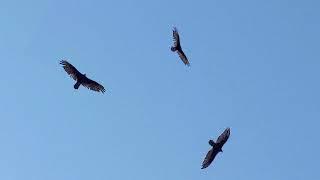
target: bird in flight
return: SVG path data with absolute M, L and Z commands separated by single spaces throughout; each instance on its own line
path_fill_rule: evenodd
M 172 47 L 171 46 L 171 51 L 176 52 L 177 52 L 180 58 L 183 62 L 185 65 L 190 66 L 190 64 L 188 60 L 181 47 L 179 35 L 178 31 L 176 27 L 174 27 L 173 30 L 173 39 L 174 43 Z
M 63 67 L 64 69 L 67 73 L 69 75 L 76 81 L 76 84 L 74 85 L 74 89 L 78 89 L 80 85 L 84 85 L 82 86 L 86 87 L 91 90 L 104 93 L 105 92 L 105 88 L 100 84 L 86 77 L 86 74 L 82 74 L 71 64 L 67 61 L 65 60 L 61 60 L 60 63 Z
M 213 161 L 218 153 L 220 152 L 224 152 L 222 150 L 223 145 L 225 144 L 228 139 L 230 135 L 230 128 L 227 128 L 218 138 L 216 142 L 212 141 L 214 140 L 209 140 L 209 143 L 212 147 L 207 154 L 202 164 L 202 168 L 201 169 L 207 168 Z

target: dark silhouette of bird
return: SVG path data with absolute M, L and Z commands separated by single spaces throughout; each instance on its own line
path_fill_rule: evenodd
M 214 140 L 209 140 L 209 143 L 212 147 L 210 151 L 207 154 L 202 164 L 202 168 L 201 169 L 207 168 L 213 161 L 218 153 L 220 152 L 224 152 L 222 150 L 223 145 L 225 144 L 228 139 L 230 135 L 230 128 L 226 128 L 224 132 L 219 136 L 216 142 L 212 141 Z
M 86 74 L 82 74 L 71 64 L 65 60 L 60 61 L 60 64 L 63 65 L 64 70 L 68 73 L 67 74 L 71 76 L 76 82 L 75 86 L 74 84 L 74 89 L 78 89 L 80 85 L 83 85 L 85 87 L 86 87 L 91 90 L 104 93 L 105 92 L 105 88 L 103 86 L 96 82 L 86 77 Z
M 181 47 L 179 35 L 178 31 L 176 27 L 174 27 L 173 30 L 173 36 L 174 44 L 171 48 L 171 51 L 176 52 L 177 52 L 180 58 L 183 62 L 185 65 L 190 66 L 190 64 L 188 60 Z

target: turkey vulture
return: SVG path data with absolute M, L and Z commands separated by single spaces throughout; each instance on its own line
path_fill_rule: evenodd
M 171 51 L 175 52 L 176 50 L 178 54 L 181 60 L 182 60 L 185 65 L 190 66 L 190 64 L 186 56 L 182 50 L 180 43 L 180 40 L 178 31 L 176 27 L 174 27 L 173 30 L 173 36 L 174 44 L 171 48 Z
M 230 135 L 230 128 L 228 128 L 218 137 L 217 142 L 212 141 L 214 140 L 209 140 L 209 143 L 212 147 L 210 151 L 207 154 L 202 164 L 202 168 L 201 169 L 207 168 L 212 162 L 216 156 L 219 152 L 223 152 L 222 149 L 223 145 L 225 144 L 228 139 Z
M 91 90 L 104 93 L 105 92 L 105 88 L 103 86 L 96 82 L 86 77 L 86 74 L 82 74 L 71 64 L 65 60 L 63 60 L 59 62 L 61 63 L 59 64 L 63 65 L 64 70 L 76 81 L 77 81 L 75 85 L 74 86 L 75 89 L 78 89 L 80 85 L 82 85 L 86 87 Z

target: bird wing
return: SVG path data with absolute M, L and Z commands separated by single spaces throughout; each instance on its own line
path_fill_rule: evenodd
M 202 168 L 201 169 L 207 168 L 212 162 L 216 156 L 218 152 L 214 147 L 212 148 L 211 148 L 210 152 L 209 150 L 202 164 Z
M 65 71 L 66 71 L 68 75 L 70 75 L 73 79 L 77 81 L 81 74 L 74 66 L 65 60 L 61 60 L 60 62 L 61 66 L 62 64 Z
M 85 77 L 81 83 L 83 83 L 81 84 L 91 90 L 104 93 L 106 91 L 104 87 L 100 84 L 95 81 L 92 80 L 86 77 Z
M 225 129 L 225 130 L 218 138 L 216 142 L 217 144 L 221 144 L 222 147 L 228 139 L 230 135 L 230 128 L 229 128 Z
M 180 58 L 183 62 L 185 65 L 190 66 L 190 64 L 186 56 L 182 50 L 178 50 L 177 52 Z
M 176 27 L 173 28 L 173 33 L 174 47 L 176 47 L 180 46 L 180 42 L 179 35 L 178 31 Z

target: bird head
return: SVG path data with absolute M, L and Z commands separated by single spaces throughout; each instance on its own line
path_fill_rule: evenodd
M 174 51 L 172 52 L 176 51 L 176 47 L 173 47 L 172 45 L 171 50 L 172 51 Z
M 212 146 L 216 145 L 214 144 L 216 143 L 212 140 L 208 140 L 210 141 L 208 143 Z

